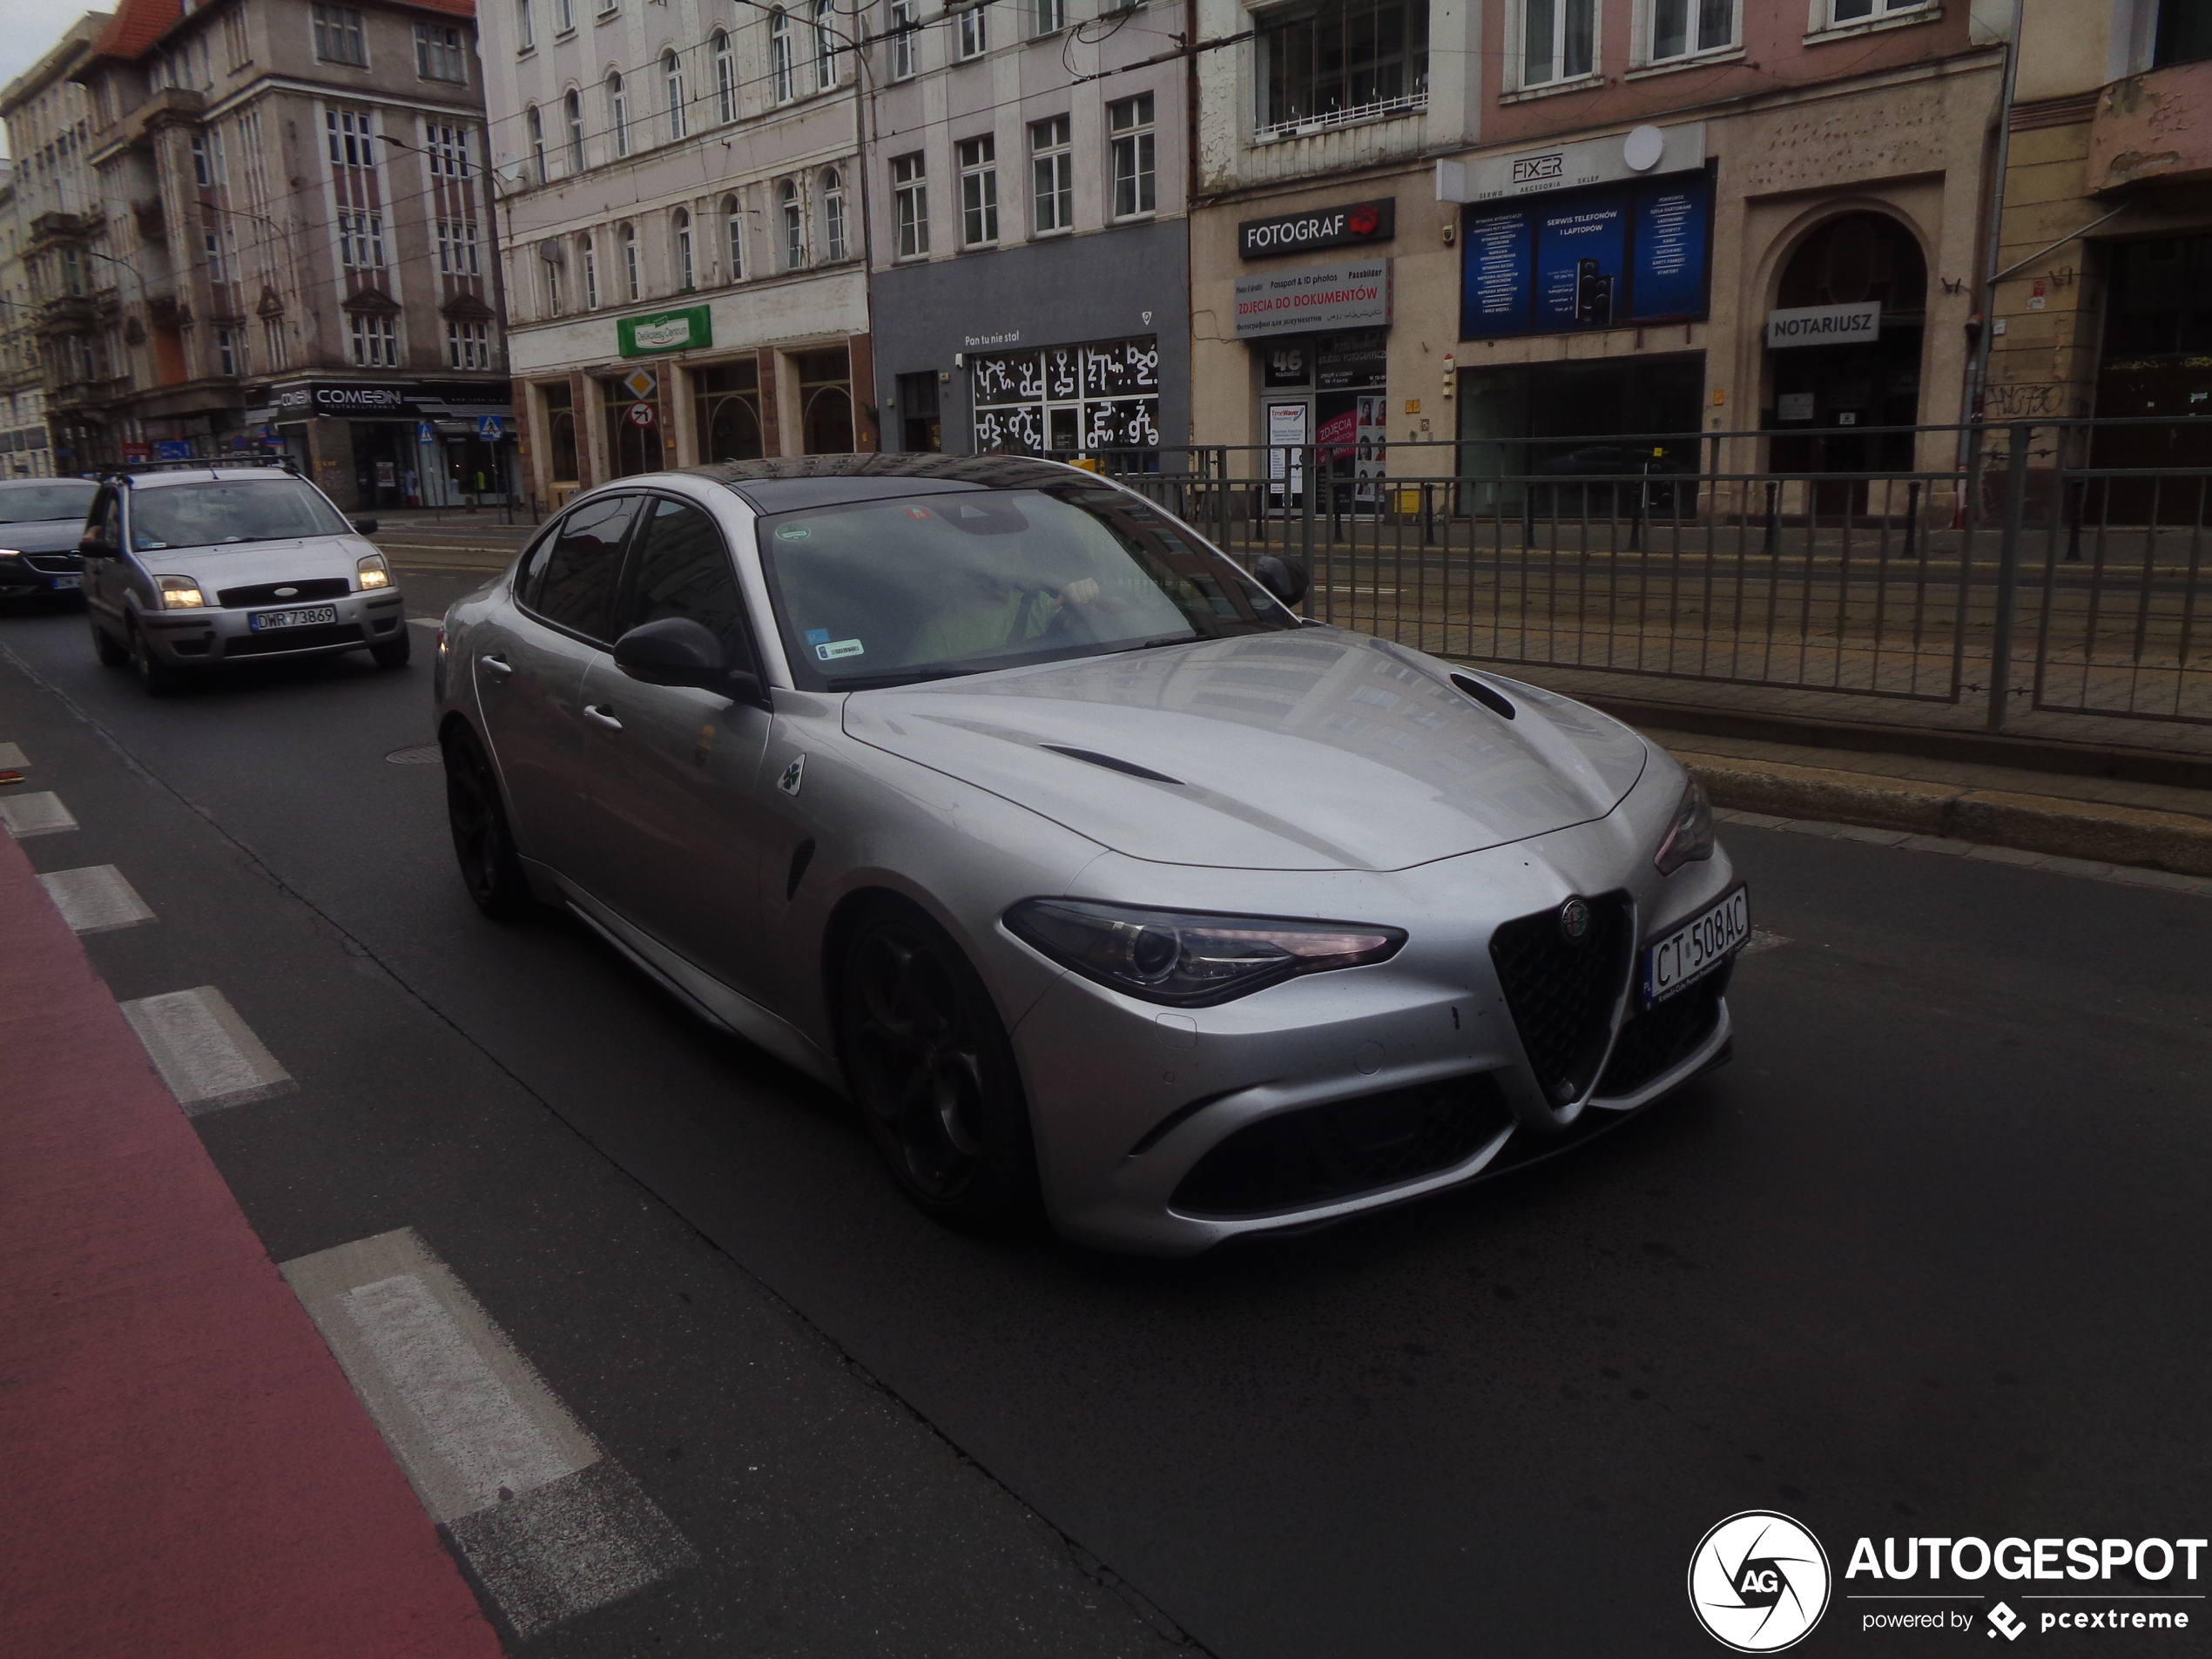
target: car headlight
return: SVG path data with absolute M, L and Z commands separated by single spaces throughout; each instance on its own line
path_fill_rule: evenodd
M 357 563 L 358 588 L 363 590 L 385 588 L 391 584 L 391 577 L 384 556 L 379 553 L 362 556 Z
M 1401 929 L 1378 925 L 1183 913 L 1069 899 L 1038 899 L 1018 902 L 1004 917 L 1009 931 L 1048 956 L 1102 984 L 1145 1000 L 1179 1006 L 1198 1006 L 1228 1001 L 1297 975 L 1380 961 L 1398 951 L 1408 935 Z
M 187 609 L 205 607 L 208 602 L 194 578 L 184 576 L 158 576 L 154 578 L 162 609 Z
M 1654 858 L 1655 866 L 1662 875 L 1670 874 L 1688 862 L 1710 859 L 1716 847 L 1710 804 L 1702 786 L 1693 779 L 1688 785 L 1676 808 L 1674 819 Z

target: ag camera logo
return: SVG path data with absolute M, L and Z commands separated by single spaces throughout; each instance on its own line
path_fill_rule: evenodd
M 1811 1633 L 1825 1610 L 1831 1591 L 1831 1571 L 1824 1550 L 1810 1531 L 1791 1518 L 1772 1512 L 1754 1510 L 1730 1516 L 1709 1530 L 1694 1551 L 1689 1575 L 1689 1595 L 1695 1615 L 1710 1635 L 1728 1648 L 1744 1653 L 1772 1653 L 1791 1647 Z

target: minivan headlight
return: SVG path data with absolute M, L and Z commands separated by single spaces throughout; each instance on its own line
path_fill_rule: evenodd
M 185 576 L 156 576 L 154 580 L 162 609 L 189 609 L 204 607 L 208 604 L 195 578 Z
M 386 560 L 381 554 L 372 554 L 357 560 L 357 586 L 361 590 L 386 588 L 391 584 L 391 577 Z
M 1672 822 L 1654 858 L 1655 866 L 1662 875 L 1671 874 L 1686 863 L 1710 859 L 1716 847 L 1710 800 L 1699 782 L 1690 779 L 1679 802 Z
M 1050 958 L 1096 981 L 1143 1000 L 1180 1006 L 1198 1006 L 1229 1001 L 1293 976 L 1384 961 L 1399 949 L 1408 935 L 1401 929 L 1379 925 L 1184 913 L 1077 900 L 1039 898 L 1022 900 L 1005 914 L 1008 929 Z

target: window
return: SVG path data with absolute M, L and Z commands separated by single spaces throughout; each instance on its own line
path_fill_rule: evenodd
M 546 464 L 553 483 L 574 486 L 579 474 L 574 401 L 571 388 L 565 382 L 542 385 L 537 388 L 544 408 L 547 439 Z
M 287 355 L 282 320 L 280 316 L 271 316 L 263 319 L 262 326 L 266 370 L 272 372 L 285 367 Z
M 617 236 L 623 270 L 624 283 L 626 299 L 635 302 L 642 297 L 641 268 L 637 238 L 634 226 L 624 224 L 618 228 Z
M 448 320 L 446 330 L 449 368 L 455 369 L 488 369 L 492 367 L 489 338 L 489 325 L 483 321 Z
M 904 258 L 925 255 L 929 252 L 928 217 L 925 159 L 921 152 L 894 158 L 890 164 L 894 192 L 896 233 L 896 257 Z
M 738 119 L 737 73 L 730 37 L 725 31 L 717 30 L 710 39 L 717 95 L 717 112 L 718 122 L 727 125 Z
M 803 209 L 795 181 L 786 180 L 778 188 L 786 269 L 800 269 L 806 262 Z
M 848 349 L 839 347 L 794 354 L 792 361 L 799 385 L 803 452 L 809 455 L 852 453 L 854 446 L 850 360 Z
M 1838 26 L 1875 19 L 1883 16 L 1921 8 L 1927 0 L 1833 0 L 1831 17 L 1833 25 Z
M 247 64 L 251 57 L 249 39 L 244 8 L 233 7 L 225 14 L 223 21 L 224 39 L 229 67 L 234 70 Z
M 733 282 L 743 280 L 745 273 L 744 244 L 745 240 L 744 212 L 740 198 L 733 194 L 725 199 L 724 205 L 728 280 Z
M 556 316 L 564 314 L 566 308 L 564 271 L 565 252 L 557 241 L 550 241 L 540 247 L 540 266 L 543 275 L 546 315 Z
M 534 49 L 536 44 L 533 0 L 516 0 L 516 10 L 519 50 L 525 51 Z
M 441 219 L 435 221 L 435 237 L 439 270 L 443 276 L 470 277 L 481 275 L 478 229 L 475 221 Z
M 573 173 L 582 172 L 585 166 L 584 132 L 580 93 L 572 90 L 566 93 L 563 105 L 569 170 Z
M 337 217 L 341 265 L 350 269 L 374 270 L 382 268 L 385 264 L 383 223 L 381 213 L 341 212 Z
M 436 123 L 427 123 L 425 128 L 426 165 L 431 177 L 464 179 L 469 177 L 469 129 Z
M 526 607 L 553 624 L 594 639 L 602 637 L 614 595 L 628 529 L 640 498 L 631 494 L 596 499 L 576 509 L 535 546 L 516 583 L 517 597 Z
M 209 231 L 203 236 L 204 262 L 209 281 L 212 283 L 225 283 L 230 280 L 226 272 L 221 239 L 218 232 Z
M 902 421 L 903 450 L 914 453 L 940 453 L 942 448 L 940 383 L 936 371 L 924 371 L 900 374 L 896 380 L 896 406 Z
M 848 257 L 846 217 L 846 199 L 840 172 L 831 168 L 822 177 L 822 203 L 826 260 L 838 261 Z
M 1653 34 L 1649 57 L 1655 62 L 1721 50 L 1735 44 L 1735 0 L 1653 0 Z
M 789 15 L 780 8 L 771 11 L 769 21 L 770 79 L 772 99 L 779 103 L 787 102 L 796 95 Z
M 970 246 L 998 240 L 998 218 L 995 138 L 989 134 L 958 142 L 955 147 L 960 176 L 963 243 Z
M 958 56 L 964 60 L 983 55 L 988 50 L 987 0 L 980 0 L 958 14 Z
M 2212 57 L 2212 11 L 2198 0 L 2161 0 L 2153 52 L 2153 68 Z
M 535 105 L 526 107 L 525 115 L 526 135 L 530 156 L 531 182 L 543 185 L 548 179 L 548 164 L 543 123 L 541 111 Z
M 711 516 L 696 506 L 664 497 L 648 498 L 648 515 L 631 559 L 631 569 L 620 615 L 610 631 L 617 639 L 631 627 L 672 617 L 697 621 L 717 637 L 731 665 L 747 666 L 754 661 L 743 604 L 729 552 Z
M 609 113 L 609 124 L 615 157 L 625 157 L 630 153 L 629 109 L 624 81 L 620 72 L 610 72 L 604 84 Z
M 459 28 L 417 23 L 414 28 L 418 74 L 425 78 L 462 83 L 468 80 L 466 48 Z
M 826 90 L 835 86 L 839 79 L 838 52 L 834 0 L 813 0 L 813 37 L 817 89 Z
M 1263 24 L 1259 31 L 1263 69 L 1258 128 L 1263 136 L 1343 123 L 1422 108 L 1426 98 L 1428 16 L 1426 0 L 1327 0 L 1316 10 L 1279 23 Z M 1531 7 L 1544 3 L 1589 3 L 1589 0 L 1527 0 Z
M 196 132 L 192 135 L 190 145 L 195 185 L 202 186 L 209 185 L 212 182 L 209 161 L 207 136 L 201 132 Z
M 350 363 L 359 367 L 397 367 L 399 361 L 395 319 L 390 315 L 355 313 L 348 315 Z
M 1067 230 L 1072 226 L 1072 162 L 1070 116 L 1062 115 L 1031 123 L 1028 130 L 1032 164 L 1032 229 L 1038 233 Z
M 248 375 L 251 372 L 246 355 L 246 336 L 243 331 L 220 327 L 215 332 L 218 374 L 227 377 Z
M 1520 85 L 1532 87 L 1585 77 L 1592 72 L 1595 61 L 1595 0 L 1523 0 Z M 1880 0 L 1835 0 L 1839 12 L 1845 5 L 1878 3 Z
M 1066 24 L 1066 0 L 1032 0 L 1031 19 L 1033 35 L 1043 36 L 1056 32 Z
M 916 44 L 919 38 L 919 27 L 916 18 L 916 0 L 892 0 L 888 11 L 888 26 L 892 35 L 889 45 L 889 75 L 894 81 L 911 78 L 917 71 Z
M 573 32 L 576 27 L 573 0 L 553 0 L 556 34 L 564 34 Z
M 672 215 L 672 248 L 678 286 L 682 291 L 690 292 L 697 287 L 691 217 L 687 210 L 678 208 Z
M 689 375 L 694 398 L 699 457 L 702 462 L 759 459 L 765 454 L 760 416 L 758 367 L 755 361 L 738 361 L 698 368 Z
M 374 170 L 376 152 L 371 136 L 370 117 L 365 112 L 337 110 L 326 111 L 326 136 L 331 162 L 334 167 Z
M 368 62 L 361 13 L 355 10 L 316 4 L 311 7 L 315 56 L 322 61 L 366 67 Z
M 600 305 L 595 244 L 593 238 L 588 234 L 579 239 L 578 246 L 583 303 L 586 310 L 596 310 Z
M 1153 93 L 1148 92 L 1107 105 L 1113 195 L 1111 210 L 1116 218 L 1153 212 L 1157 206 Z
M 679 59 L 673 51 L 664 51 L 661 58 L 661 71 L 671 140 L 679 140 L 685 137 L 687 130 L 686 96 Z

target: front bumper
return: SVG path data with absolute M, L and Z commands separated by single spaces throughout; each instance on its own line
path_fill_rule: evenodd
M 80 586 L 79 559 L 74 553 L 30 553 L 0 558 L 0 598 L 17 598 L 78 590 Z
M 1610 1046 L 1578 1097 L 1562 1103 L 1541 1085 L 1488 948 L 1502 922 L 1555 909 L 1572 895 L 1623 894 L 1635 948 L 1683 922 L 1735 884 L 1724 854 L 1662 878 L 1650 866 L 1651 826 L 1610 819 L 1409 871 L 1271 879 L 1271 902 L 1253 872 L 1234 876 L 1253 888 L 1205 907 L 1250 914 L 1312 914 L 1406 926 L 1409 944 L 1387 963 L 1300 978 L 1211 1008 L 1163 1009 L 1068 974 L 1038 998 L 1012 1033 L 1030 1093 L 1042 1177 L 1055 1225 L 1077 1241 L 1163 1256 L 1192 1253 L 1238 1235 L 1302 1229 L 1468 1182 L 1499 1163 L 1537 1156 L 1571 1132 L 1644 1107 L 1718 1062 L 1731 1040 L 1723 969 L 1642 1015 L 1627 984 L 1602 1008 Z M 1291 888 L 1310 889 L 1310 904 L 1284 902 Z M 1116 877 L 1094 866 L 1085 884 Z
M 307 604 L 273 604 L 236 609 L 208 608 L 185 610 L 141 612 L 138 619 L 151 652 L 158 661 L 181 666 L 204 666 L 219 663 L 298 658 L 362 649 L 395 640 L 406 627 L 403 597 L 396 587 L 308 602 L 336 610 L 335 622 L 257 633 L 250 625 L 250 616 L 263 611 L 306 609 Z

